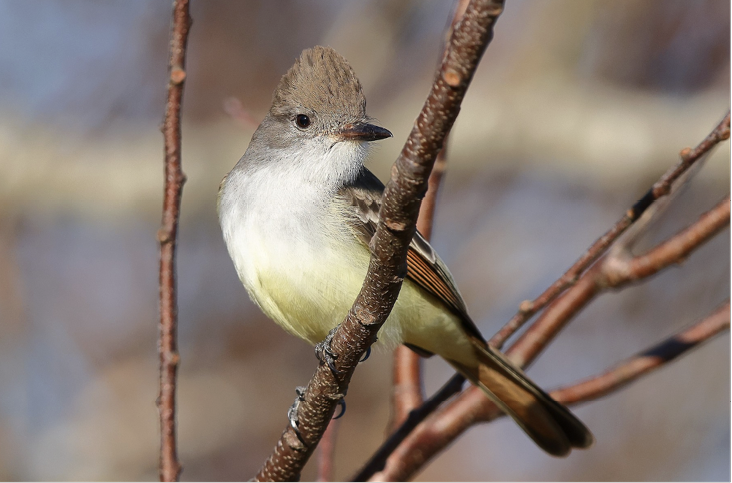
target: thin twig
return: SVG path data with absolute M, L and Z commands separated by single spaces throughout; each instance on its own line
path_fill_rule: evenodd
M 185 59 L 187 40 L 190 27 L 189 0 L 175 0 L 173 7 L 173 22 L 170 43 L 168 94 L 163 130 L 165 149 L 165 179 L 162 224 L 156 236 L 160 244 L 160 338 L 159 343 L 160 365 L 160 390 L 158 400 L 161 430 L 160 481 L 178 481 L 181 469 L 177 456 L 176 423 L 176 379 L 179 356 L 177 349 L 177 315 L 176 246 L 182 188 L 185 181 L 181 163 L 181 139 L 180 116 L 185 75 Z
M 583 381 L 556 390 L 551 393 L 554 398 L 566 404 L 572 404 L 596 399 L 621 388 L 643 375 L 660 367 L 725 330 L 730 329 L 730 305 L 729 300 L 704 319 L 658 344 L 630 358 L 611 369 Z
M 722 229 L 729 225 L 730 217 L 729 198 L 726 198 L 711 210 L 701 215 L 697 221 L 652 249 L 645 254 L 626 260 L 605 256 L 580 278 L 576 285 L 568 290 L 553 302 L 507 352 L 516 363 L 524 367 L 531 363 L 567 323 L 593 299 L 599 292 L 612 288 L 616 289 L 650 276 L 671 265 L 685 260 L 690 254 Z
M 272 454 L 257 474 L 256 480 L 296 480 L 321 437 L 334 411 L 338 400 L 344 396 L 354 370 L 361 356 L 375 340 L 377 332 L 387 317 L 397 298 L 406 269 L 406 256 L 409 243 L 414 234 L 421 198 L 425 192 L 432 166 L 447 133 L 455 121 L 463 98 L 480 59 L 492 36 L 492 28 L 503 7 L 500 0 L 472 0 L 454 33 L 430 92 L 407 141 L 392 169 L 392 176 L 384 191 L 377 230 L 371 242 L 372 257 L 364 284 L 348 315 L 335 332 L 329 348 L 335 356 L 336 375 L 325 364 L 318 367 L 306 390 L 297 412 L 299 435 L 288 424 Z
M 683 262 L 688 253 L 714 236 L 730 224 L 730 198 L 729 195 L 713 208 L 700 216 L 695 223 L 658 245 L 643 255 L 630 258 L 613 257 L 608 259 L 605 274 L 609 285 L 614 287 L 623 284 L 648 277 L 669 265 Z
M 322 482 L 326 482 L 333 481 L 334 469 L 334 457 L 336 445 L 337 430 L 340 423 L 340 419 L 335 419 L 330 421 L 329 425 L 324 433 L 318 446 L 317 475 L 315 481 Z
M 680 152 L 681 161 L 662 176 L 635 205 L 629 209 L 613 227 L 596 241 L 565 273 L 538 297 L 532 301 L 527 300 L 521 303 L 519 310 L 505 326 L 490 340 L 490 344 L 500 348 L 524 323 L 554 300 L 560 294 L 574 283 L 582 273 L 600 257 L 620 235 L 637 220 L 654 201 L 670 192 L 672 184 L 696 162 L 720 142 L 729 138 L 730 134 L 730 112 L 726 116 L 708 136 L 694 149 L 686 148 Z

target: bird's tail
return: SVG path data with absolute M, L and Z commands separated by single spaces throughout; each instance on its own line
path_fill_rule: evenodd
M 503 411 L 514 419 L 521 427 L 542 449 L 554 456 L 567 456 L 572 448 L 587 448 L 593 444 L 594 439 L 591 433 L 582 422 L 573 415 L 567 408 L 553 399 L 528 378 L 524 373 L 499 352 L 478 340 L 472 340 L 479 363 L 477 367 L 468 367 L 450 360 L 453 366 L 474 384 L 483 390 Z

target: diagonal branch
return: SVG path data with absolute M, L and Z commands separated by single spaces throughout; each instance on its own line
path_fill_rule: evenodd
M 553 300 L 539 318 L 506 353 L 521 367 L 528 365 L 572 318 L 601 292 L 611 287 L 617 288 L 653 274 L 674 263 L 678 263 L 729 224 L 729 199 L 727 198 L 699 218 L 696 222 L 645 254 L 626 261 L 628 267 L 635 267 L 622 278 L 617 272 L 617 258 L 605 256 L 599 260 L 558 297 L 554 295 Z M 470 387 L 448 405 L 431 414 L 421 408 L 414 413 L 422 419 L 406 421 L 414 430 L 405 437 L 403 427 L 377 452 L 378 461 L 375 457 L 357 477 L 367 479 L 406 480 L 438 452 L 443 449 L 473 424 L 495 418 L 501 411 L 476 388 Z M 719 142 L 729 137 L 729 113 L 706 139 L 689 154 L 682 152 L 682 164 L 689 166 L 689 160 L 697 160 Z M 639 202 L 625 216 L 635 219 L 651 205 Z M 665 179 L 678 179 L 682 172 L 678 165 L 667 172 L 654 186 L 658 186 Z M 616 239 L 615 235 L 602 250 L 596 252 L 598 258 Z M 446 392 L 444 401 L 455 392 Z M 595 249 L 606 234 L 591 249 Z M 389 451 L 382 449 L 389 444 Z M 431 400 L 432 407 L 438 406 Z M 397 434 L 399 440 L 395 445 Z
M 711 314 L 701 321 L 654 346 L 632 357 L 599 375 L 592 377 L 580 382 L 552 391 L 551 395 L 558 400 L 566 404 L 574 404 L 579 402 L 593 400 L 620 389 L 631 382 L 648 373 L 663 366 L 669 362 L 722 332 L 730 329 L 730 305 L 729 300 Z
M 334 411 L 338 400 L 344 396 L 351 377 L 360 357 L 375 340 L 377 332 L 387 317 L 397 298 L 406 270 L 406 255 L 409 243 L 414 234 L 421 198 L 425 193 L 432 166 L 446 135 L 459 113 L 460 105 L 480 59 L 492 36 L 493 26 L 502 9 L 502 0 L 472 0 L 452 36 L 430 92 L 407 141 L 392 169 L 391 179 L 386 186 L 380 211 L 380 221 L 370 246 L 372 255 L 366 280 L 347 317 L 334 333 L 330 347 L 335 356 L 337 374 L 322 364 L 318 367 L 306 390 L 297 412 L 299 435 L 288 425 L 273 451 L 256 476 L 257 480 L 293 480 L 297 478 L 321 437 Z
M 394 360 L 392 396 L 392 413 L 389 427 L 393 432 L 406 420 L 412 410 L 423 404 L 423 392 L 421 372 L 421 357 L 405 346 L 401 345 L 394 350 Z M 447 153 L 448 135 L 446 135 L 441 149 L 435 161 L 428 183 L 428 188 L 420 207 L 417 223 L 417 229 L 428 242 L 431 238 L 438 191 L 444 174 L 447 160 Z M 448 42 L 457 24 L 462 17 L 469 2 L 465 0 L 459 0 L 455 5 L 452 19 L 444 37 L 444 45 Z
M 160 391 L 157 403 L 160 415 L 161 433 L 160 481 L 178 481 L 181 469 L 177 456 L 175 417 L 176 376 L 179 359 L 177 344 L 176 246 L 182 188 L 185 180 L 181 165 L 181 137 L 180 116 L 185 74 L 185 60 L 187 40 L 191 21 L 188 9 L 188 0 L 175 0 L 173 8 L 173 21 L 170 44 L 168 95 L 163 129 L 165 148 L 165 180 L 162 225 L 157 234 L 160 245 L 160 271 L 159 278 L 160 314 L 160 338 L 159 342 L 160 366 Z
M 630 208 L 613 227 L 596 241 L 565 273 L 538 297 L 532 301 L 525 301 L 521 303 L 518 313 L 490 340 L 491 345 L 500 348 L 524 323 L 554 300 L 560 294 L 577 281 L 578 277 L 600 257 L 657 199 L 670 193 L 672 184 L 716 145 L 730 136 L 730 112 L 726 116 L 706 138 L 693 149 L 686 148 L 680 152 L 681 161 L 662 176 L 635 205 Z

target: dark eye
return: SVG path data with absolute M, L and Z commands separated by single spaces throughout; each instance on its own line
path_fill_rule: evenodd
M 298 127 L 302 129 L 305 129 L 309 127 L 311 123 L 310 118 L 306 115 L 302 114 L 298 114 L 300 115 L 297 115 L 295 121 Z

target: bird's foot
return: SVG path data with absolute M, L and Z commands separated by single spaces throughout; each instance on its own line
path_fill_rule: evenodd
M 306 444 L 302 437 L 300 432 L 299 427 L 298 411 L 300 403 L 305 400 L 305 394 L 306 388 L 302 386 L 296 387 L 296 392 L 297 396 L 291 407 L 288 410 L 287 415 L 291 426 L 301 443 Z
M 330 330 L 326 338 L 315 346 L 315 352 L 316 356 L 321 363 L 328 365 L 334 377 L 338 378 L 340 374 L 335 365 L 335 361 L 338 355 L 334 353 L 331 348 L 331 343 L 337 327 Z

